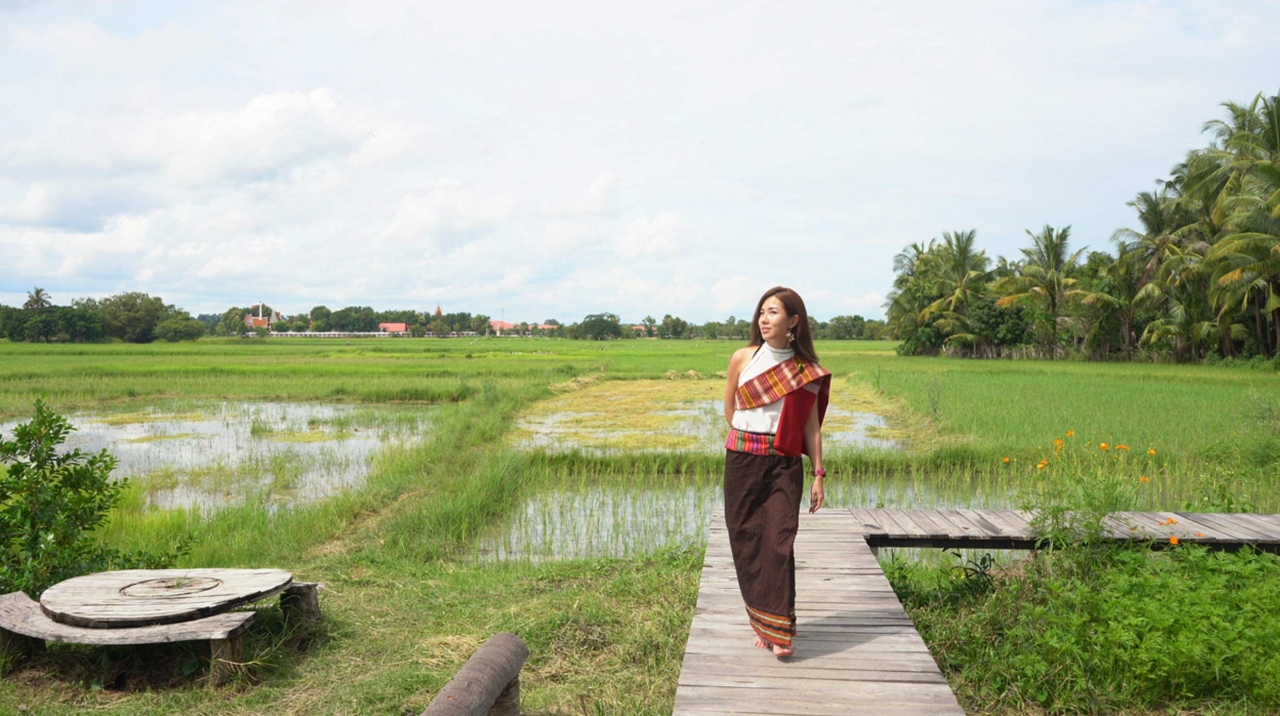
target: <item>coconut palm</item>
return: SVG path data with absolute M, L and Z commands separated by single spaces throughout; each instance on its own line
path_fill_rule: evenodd
M 1068 291 L 1065 296 L 1082 304 L 1099 310 L 1102 318 L 1113 314 L 1120 322 L 1125 356 L 1131 356 L 1137 344 L 1138 336 L 1136 332 L 1138 310 L 1156 305 L 1163 298 L 1159 284 L 1145 279 L 1149 264 L 1145 251 L 1130 244 L 1119 241 L 1116 259 L 1101 272 L 1112 290 L 1092 292 L 1076 289 Z M 1098 319 L 1086 333 L 1086 343 L 1093 344 L 1096 338 L 1096 332 L 1103 322 Z
M 51 307 L 52 303 L 47 293 L 41 287 L 37 287 L 28 293 L 28 297 L 23 306 L 23 310 L 42 310 Z
M 1075 286 L 1076 280 L 1069 275 L 1078 266 L 1080 257 L 1087 247 L 1083 247 L 1073 254 L 1068 253 L 1070 226 L 1056 229 L 1048 224 L 1038 233 L 1026 232 L 1032 238 L 1032 247 L 1021 250 L 1024 256 L 1018 275 L 1002 278 L 993 285 L 993 289 L 1003 296 L 995 305 L 1006 308 L 1020 301 L 1029 300 L 1040 303 L 1048 312 L 1051 322 L 1051 349 L 1056 356 L 1058 348 L 1058 323 L 1067 292 Z
M 919 313 L 933 300 L 929 294 L 931 255 L 935 243 L 931 241 L 927 246 L 916 241 L 894 257 L 893 263 L 896 274 L 894 285 L 885 303 L 887 323 L 894 336 L 902 337 L 913 332 L 919 326 Z
M 1259 95 L 1248 108 L 1232 104 L 1227 105 L 1232 121 L 1211 123 L 1223 148 L 1217 159 L 1232 172 L 1226 186 L 1215 205 L 1215 216 L 1221 216 L 1225 234 L 1208 252 L 1207 259 L 1220 263 L 1214 278 L 1228 297 L 1238 299 L 1242 308 L 1252 303 L 1259 344 L 1266 353 L 1280 355 L 1280 98 Z M 1264 314 L 1275 329 L 1275 340 L 1272 344 Z
M 990 276 L 989 268 L 990 262 L 984 251 L 975 250 L 976 230 L 954 232 L 944 232 L 941 243 L 937 244 L 934 251 L 936 258 L 933 292 L 941 296 L 924 308 L 920 315 L 920 323 L 927 322 L 933 314 L 943 312 L 960 315 L 964 313 L 965 307 L 984 292 Z
M 1177 231 L 1185 225 L 1186 213 L 1166 186 L 1155 192 L 1141 192 L 1127 204 L 1138 212 L 1139 221 L 1142 227 L 1141 231 L 1128 228 L 1119 229 L 1112 236 L 1113 241 L 1125 243 L 1142 254 L 1144 261 L 1143 273 L 1141 278 L 1144 283 L 1151 280 L 1169 254 L 1170 247 L 1178 241 Z

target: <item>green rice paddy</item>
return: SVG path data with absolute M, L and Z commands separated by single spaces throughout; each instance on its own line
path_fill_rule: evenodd
M 169 448 L 191 438 L 186 425 L 209 417 L 214 405 L 297 404 L 321 411 L 291 422 L 251 417 L 244 438 L 279 446 L 272 459 L 137 474 L 101 537 L 122 547 L 166 545 L 190 537 L 190 566 L 277 566 L 325 583 L 325 627 L 302 640 L 285 634 L 268 613 L 250 645 L 251 669 L 233 686 L 211 692 L 178 667 L 192 656 L 179 649 L 111 652 L 65 647 L 0 681 L 0 712 L 62 713 L 89 708 L 107 713 L 396 713 L 420 711 L 478 643 L 496 630 L 517 630 L 534 653 L 523 677 L 526 711 L 535 714 L 668 714 L 699 577 L 701 529 L 719 490 L 718 378 L 736 344 L 722 341 L 621 341 L 600 343 L 537 339 L 406 339 L 373 341 L 229 340 L 167 345 L 49 345 L 0 343 L 0 422 L 22 420 L 40 394 L 57 410 L 137 430 L 136 447 Z M 1134 480 L 1139 508 L 1179 508 L 1232 497 L 1264 511 L 1279 512 L 1280 374 L 1271 371 L 1199 366 L 899 358 L 888 343 L 830 342 L 817 345 L 822 361 L 836 376 L 830 432 L 859 429 L 876 441 L 828 446 L 828 502 L 834 506 L 991 506 L 1016 504 L 1061 460 Z M 340 463 L 342 445 L 365 435 L 407 434 L 416 440 L 387 439 L 360 461 L 364 476 L 313 502 L 280 499 L 298 489 L 305 449 L 325 450 Z M 179 486 L 235 495 L 210 509 L 158 507 L 152 495 Z M 552 415 L 558 430 L 536 437 Z M 881 419 L 861 428 L 859 414 Z

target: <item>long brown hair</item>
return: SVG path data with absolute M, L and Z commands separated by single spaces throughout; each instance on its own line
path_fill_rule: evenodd
M 788 318 L 798 316 L 799 320 L 795 328 L 795 337 L 792 347 L 798 357 L 807 362 L 816 364 L 819 362 L 814 346 L 806 308 L 801 296 L 789 287 L 777 286 L 766 291 L 759 301 L 751 322 L 751 339 L 749 347 L 761 346 L 764 342 L 759 326 L 759 318 L 765 301 L 772 297 L 777 297 L 783 306 Z

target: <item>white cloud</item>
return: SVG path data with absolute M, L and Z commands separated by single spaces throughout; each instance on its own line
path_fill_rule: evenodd
M 877 317 L 891 284 L 890 258 L 906 243 L 973 226 L 988 254 L 1014 254 L 1027 227 L 1071 223 L 1078 243 L 1102 247 L 1115 227 L 1133 223 L 1126 202 L 1201 142 L 1199 128 L 1226 101 L 1274 90 L 1280 47 L 1267 40 L 1280 15 L 1274 3 L 1227 2 L 1212 13 L 1191 2 L 1044 4 L 1007 0 L 961 5 L 937 1 L 911 5 L 851 3 L 799 8 L 725 3 L 574 6 L 422 6 L 409 2 L 318 6 L 239 2 L 162 6 L 32 4 L 5 11 L 0 42 L 0 118 L 0 301 L 11 302 L 38 284 L 61 300 L 142 288 L 193 310 L 211 312 L 262 298 L 291 311 L 350 303 L 461 310 L 539 320 L 610 310 L 629 320 L 671 312 L 696 321 L 746 315 L 762 291 L 779 282 L 797 288 L 818 318 L 853 312 Z
M 724 317 L 729 315 L 750 320 L 759 297 L 768 287 L 762 287 L 762 282 L 754 276 L 744 275 L 735 275 L 716 282 L 710 291 L 715 300 L 715 310 L 718 316 Z
M 588 215 L 611 215 L 616 213 L 619 191 L 617 174 L 613 172 L 603 172 L 592 181 L 583 194 L 579 197 L 551 210 L 548 214 L 555 215 L 579 216 Z
M 617 253 L 621 258 L 632 259 L 640 256 L 673 257 L 683 254 L 681 240 L 682 222 L 678 213 L 664 212 L 650 218 L 639 219 L 624 223 L 619 227 L 615 244 Z

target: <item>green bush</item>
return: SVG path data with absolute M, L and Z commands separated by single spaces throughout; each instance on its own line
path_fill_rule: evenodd
M 205 325 L 198 320 L 188 316 L 176 315 L 160 322 L 154 330 L 154 337 L 158 340 L 164 340 L 170 342 L 176 342 L 186 340 L 196 340 L 202 337 L 206 332 Z
M 116 460 L 104 450 L 94 455 L 77 450 L 58 452 L 72 428 L 67 419 L 49 409 L 41 399 L 36 401 L 34 419 L 13 428 L 13 440 L 0 440 L 0 465 L 5 466 L 0 478 L 0 594 L 21 590 L 36 598 L 46 587 L 71 577 L 109 569 L 165 567 L 186 550 L 186 544 L 180 544 L 168 553 L 122 552 L 100 545 L 92 536 L 119 497 L 126 481 L 110 479 Z
M 1125 476 L 1128 460 L 1095 449 L 1093 453 L 1061 452 L 1045 459 L 1034 490 L 1027 491 L 1028 507 L 1039 512 L 1033 523 L 1043 548 L 1015 562 L 998 567 L 978 557 L 961 566 L 889 560 L 884 570 L 964 704 L 990 712 L 1038 710 L 1055 715 L 1232 707 L 1231 714 L 1275 714 L 1280 709 L 1280 556 L 1245 549 L 1233 554 L 1185 544 L 1114 543 L 1105 538 L 1103 520 L 1108 512 L 1132 509 L 1135 481 Z M 1241 498 L 1227 492 L 1223 484 L 1210 483 L 1196 506 L 1239 509 Z

